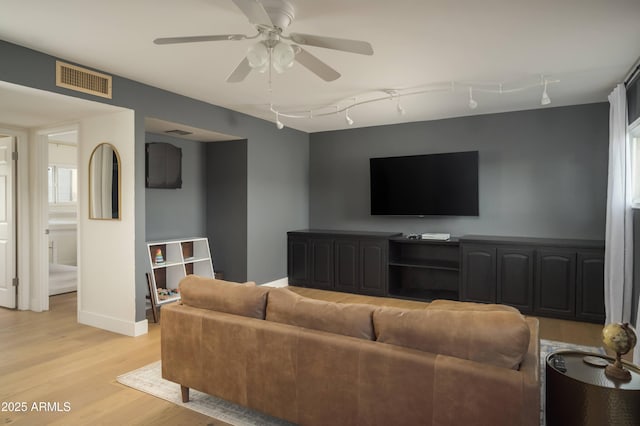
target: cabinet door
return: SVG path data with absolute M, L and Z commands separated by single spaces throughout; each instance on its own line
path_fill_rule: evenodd
M 496 248 L 491 246 L 475 245 L 465 245 L 462 246 L 462 270 L 461 297 L 463 301 L 483 302 L 492 303 L 496 303 Z
M 605 319 L 604 292 L 604 253 L 600 252 L 578 252 L 577 257 L 578 266 L 577 269 L 577 281 L 576 288 L 577 292 L 576 305 L 576 318 L 599 323 L 604 323 Z
M 573 318 L 575 314 L 576 260 L 576 252 L 571 250 L 553 249 L 541 249 L 537 251 L 536 266 L 535 312 L 538 314 L 562 318 Z
M 310 266 L 311 270 L 309 286 L 314 288 L 325 289 L 332 289 L 334 277 L 333 239 L 324 238 L 310 239 Z
M 533 311 L 534 263 L 534 253 L 533 249 L 521 248 L 499 248 L 497 251 L 497 302 L 515 307 L 523 313 L 530 313 Z
M 357 292 L 358 288 L 359 272 L 359 243 L 357 240 L 343 239 L 337 239 L 334 244 L 335 272 L 335 290 L 351 292 Z
M 387 289 L 388 263 L 388 240 L 360 240 L 360 274 L 359 293 L 371 295 L 382 296 L 386 295 Z
M 309 264 L 310 258 L 308 241 L 306 238 L 290 237 L 288 239 L 288 280 L 290 285 L 303 286 L 307 286 L 309 283 L 309 277 L 310 269 Z

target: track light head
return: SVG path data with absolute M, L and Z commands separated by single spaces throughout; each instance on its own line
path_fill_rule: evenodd
M 406 113 L 406 111 L 401 104 L 399 98 L 397 101 L 397 110 L 400 115 L 405 115 Z
M 469 100 L 468 105 L 470 109 L 475 109 L 478 107 L 478 103 L 473 99 L 473 95 L 472 88 L 471 86 L 469 89 Z
M 353 125 L 354 123 L 353 119 L 349 116 L 349 109 L 347 109 L 345 113 L 345 119 L 348 125 Z
M 276 125 L 277 129 L 282 130 L 284 128 L 284 124 L 279 120 L 279 114 L 280 113 L 276 112 Z
M 547 105 L 551 103 L 551 100 L 547 92 L 547 81 L 545 80 L 544 84 L 544 88 L 541 99 L 541 105 Z

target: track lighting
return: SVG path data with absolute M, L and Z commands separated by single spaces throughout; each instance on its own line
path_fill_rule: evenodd
M 473 88 L 471 87 L 469 87 L 469 100 L 468 105 L 470 109 L 476 109 L 478 105 L 478 104 L 473 98 Z
M 544 80 L 544 88 L 541 99 L 541 105 L 547 105 L 551 103 L 551 100 L 547 92 L 547 80 Z
M 345 112 L 345 119 L 348 125 L 353 125 L 354 121 L 353 120 L 349 115 L 349 109 L 347 108 Z
M 540 103 L 544 105 L 550 104 L 551 100 L 548 93 L 548 86 L 561 82 L 556 79 L 550 79 L 544 75 L 540 75 L 535 80 L 518 84 L 498 82 L 492 83 L 468 82 L 458 82 L 452 81 L 443 83 L 439 83 L 411 89 L 379 89 L 385 95 L 377 96 L 363 95 L 362 99 L 351 98 L 351 103 L 343 107 L 338 104 L 333 104 L 313 109 L 306 109 L 299 111 L 287 111 L 277 110 L 270 106 L 273 113 L 279 112 L 284 117 L 295 119 L 310 119 L 345 113 L 344 119 L 348 125 L 353 125 L 354 121 L 350 116 L 350 109 L 363 105 L 380 102 L 387 100 L 396 101 L 396 110 L 399 115 L 405 115 L 406 111 L 402 106 L 399 98 L 407 96 L 413 96 L 431 93 L 442 92 L 454 93 L 463 91 L 468 89 L 469 94 L 468 107 L 472 110 L 476 109 L 479 105 L 473 96 L 473 89 L 486 93 L 491 93 L 503 96 L 513 94 L 543 87 Z M 267 58 L 267 67 L 270 62 Z
M 276 123 L 277 129 L 281 130 L 282 129 L 284 128 L 284 124 L 279 120 L 279 112 L 276 112 Z

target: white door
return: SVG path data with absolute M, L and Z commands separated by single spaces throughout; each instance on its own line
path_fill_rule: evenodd
M 0 136 L 0 306 L 10 308 L 16 307 L 16 294 L 13 280 L 15 276 L 15 248 L 14 185 L 13 162 L 12 156 L 13 148 L 13 137 Z

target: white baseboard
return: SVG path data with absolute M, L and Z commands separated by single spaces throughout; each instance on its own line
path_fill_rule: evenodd
M 275 287 L 287 287 L 288 285 L 288 277 L 284 277 L 284 278 L 270 282 L 262 284 L 261 283 L 262 286 Z
M 87 325 L 102 329 L 116 333 L 134 337 L 148 333 L 148 322 L 146 319 L 138 322 L 128 321 L 91 312 L 83 311 L 78 311 L 78 322 Z

